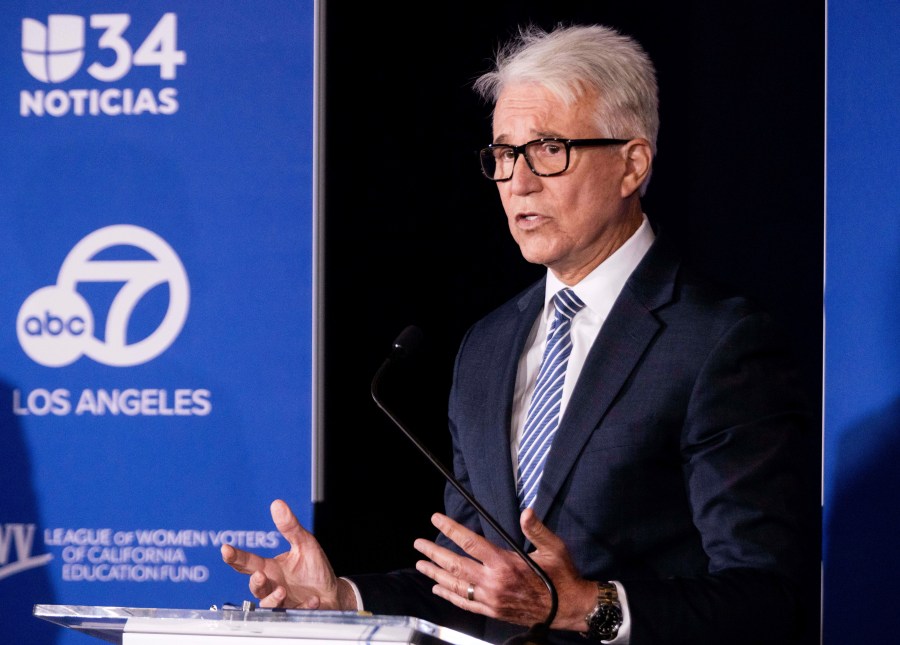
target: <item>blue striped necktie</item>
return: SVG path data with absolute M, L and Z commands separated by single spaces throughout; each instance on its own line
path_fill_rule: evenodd
M 560 419 L 561 399 L 567 364 L 572 347 L 570 332 L 572 319 L 585 305 L 571 289 L 565 288 L 556 293 L 552 299 L 556 312 L 548 333 L 547 342 L 523 430 L 518 452 L 518 484 L 517 489 L 521 511 L 532 505 L 536 496 L 545 460 Z

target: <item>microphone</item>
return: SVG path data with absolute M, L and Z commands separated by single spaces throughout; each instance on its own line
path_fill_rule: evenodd
M 393 342 L 391 351 L 374 376 L 371 385 L 371 395 L 377 405 L 443 476 L 502 538 L 507 544 L 532 570 L 541 580 L 547 588 L 550 595 L 551 606 L 546 619 L 533 625 L 526 633 L 511 637 L 504 645 L 521 645 L 527 643 L 546 643 L 550 627 L 558 611 L 558 595 L 555 587 L 550 578 L 536 562 L 522 549 L 499 523 L 455 477 L 452 473 L 396 416 L 385 404 L 380 397 L 379 387 L 384 376 L 392 364 L 411 355 L 418 348 L 423 336 L 421 330 L 415 326 L 411 325 L 405 328 Z

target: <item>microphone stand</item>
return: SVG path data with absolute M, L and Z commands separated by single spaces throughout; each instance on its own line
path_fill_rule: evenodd
M 498 533 L 507 544 L 532 570 L 541 580 L 547 588 L 550 595 L 551 606 L 546 619 L 535 624 L 524 634 L 511 637 L 504 645 L 517 645 L 527 643 L 546 643 L 550 626 L 558 610 L 558 594 L 550 578 L 536 562 L 522 549 L 499 523 L 433 454 L 384 404 L 379 393 L 379 387 L 384 374 L 395 361 L 409 356 L 421 341 L 422 333 L 416 326 L 408 326 L 400 334 L 393 343 L 391 352 L 377 371 L 371 383 L 371 395 L 377 405 L 416 447 L 494 530 Z

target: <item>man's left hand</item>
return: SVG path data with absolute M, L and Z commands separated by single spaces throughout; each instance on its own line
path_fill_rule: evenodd
M 415 548 L 430 560 L 417 561 L 416 569 L 436 582 L 432 592 L 462 609 L 512 623 L 529 626 L 547 619 L 550 609 L 549 592 L 540 578 L 515 552 L 500 548 L 443 514 L 437 513 L 432 516 L 433 525 L 471 557 L 465 557 L 427 540 L 419 539 L 414 542 Z M 552 628 L 584 631 L 584 617 L 596 604 L 596 584 L 580 577 L 563 542 L 540 521 L 530 508 L 521 514 L 520 524 L 525 536 L 536 548 L 529 555 L 552 580 L 558 592 L 559 610 L 552 624 Z

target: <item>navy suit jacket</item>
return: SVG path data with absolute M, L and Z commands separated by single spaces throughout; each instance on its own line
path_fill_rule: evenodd
M 809 479 L 817 445 L 788 351 L 769 317 L 743 298 L 727 295 L 690 276 L 675 255 L 658 239 L 626 284 L 589 353 L 549 452 L 534 509 L 543 522 L 565 542 L 579 571 L 588 580 L 619 580 L 625 587 L 632 618 L 632 643 L 799 643 L 800 584 L 819 539 L 810 528 L 817 508 L 816 483 Z M 545 299 L 543 279 L 475 324 L 467 333 L 458 352 L 449 408 L 455 476 L 522 545 L 510 447 L 511 406 L 519 357 Z M 524 628 L 463 613 L 430 593 L 431 582 L 413 570 L 354 578 L 370 611 L 417 616 L 466 631 L 491 642 L 501 642 Z M 445 513 L 501 546 L 506 544 L 450 485 L 445 492 Z M 584 642 L 576 632 L 553 631 L 554 641 Z M 455 548 L 441 536 L 440 543 Z

